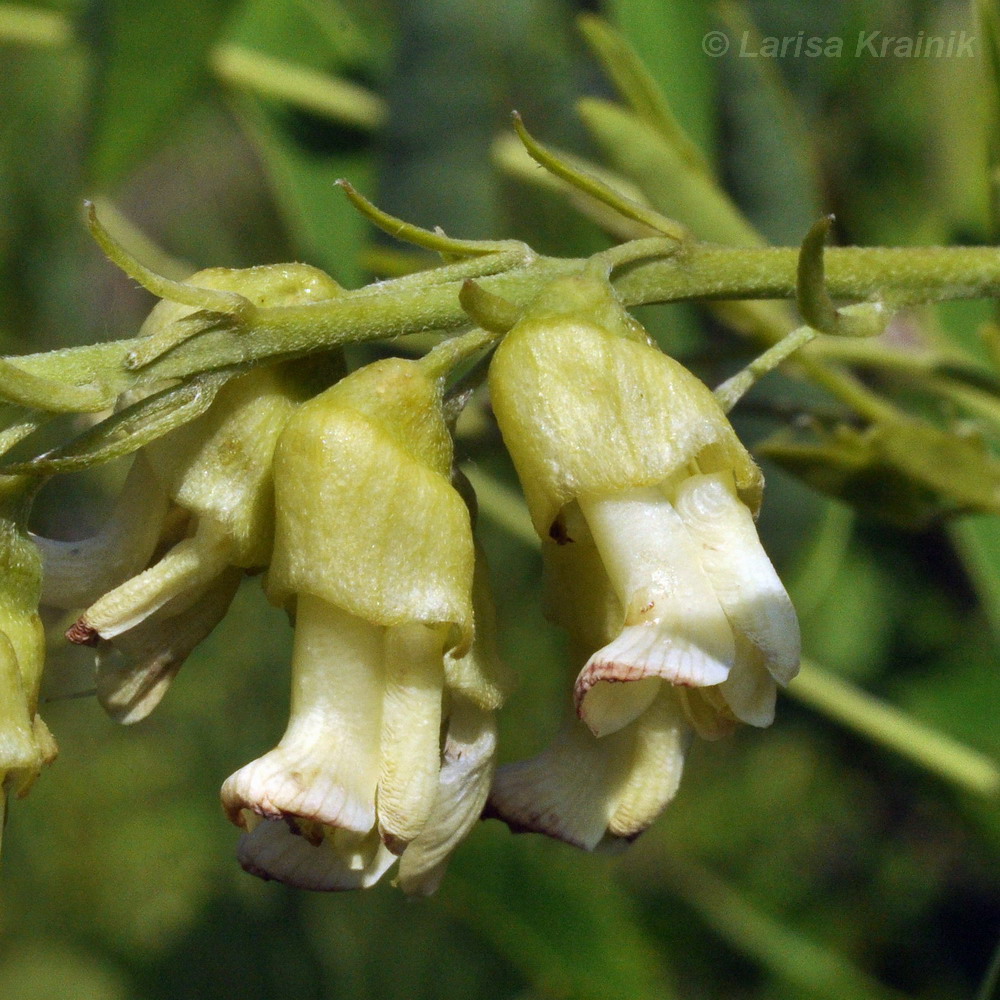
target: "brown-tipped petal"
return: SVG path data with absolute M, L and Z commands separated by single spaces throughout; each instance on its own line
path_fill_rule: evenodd
M 701 687 L 724 682 L 736 656 L 732 629 L 699 560 L 698 547 L 662 490 L 643 487 L 605 498 L 580 498 L 580 505 L 612 585 L 626 614 L 624 628 L 614 640 L 593 654 L 581 674 L 575 690 L 579 713 L 596 734 L 610 733 L 636 718 L 656 694 L 649 680 L 656 677 L 678 686 Z M 609 691 L 609 684 L 630 688 L 641 682 L 647 689 L 642 693 Z
M 156 564 L 114 589 L 88 608 L 80 622 L 95 631 L 104 639 L 110 639 L 136 626 L 178 596 L 203 586 L 223 571 L 229 562 L 230 544 L 226 538 L 213 532 L 199 530 L 197 534 L 178 543 Z
M 365 834 L 375 825 L 375 800 L 379 769 L 379 748 L 384 680 L 382 674 L 382 629 L 308 595 L 298 596 L 293 666 L 291 719 L 278 747 L 234 773 L 222 786 L 222 803 L 231 821 L 245 827 L 254 825 L 254 816 L 298 818 Z
M 636 749 L 635 724 L 598 740 L 577 718 L 569 718 L 548 748 L 533 758 L 499 767 L 487 805 L 486 815 L 504 820 L 514 832 L 542 833 L 587 850 L 592 850 L 605 843 L 610 823 L 622 804 L 620 793 L 627 787 Z
M 422 831 L 431 812 L 436 794 L 441 751 L 442 696 L 444 679 L 443 656 L 446 628 L 439 626 L 433 628 L 417 623 L 387 628 L 385 639 L 385 696 L 382 713 L 381 764 L 377 795 L 379 828 L 386 846 L 397 855 Z
M 141 624 L 117 637 L 113 642 L 104 642 L 98 647 L 96 681 L 97 697 L 105 711 L 117 722 L 128 725 L 142 720 L 158 705 L 178 671 L 194 648 L 210 633 L 226 614 L 243 576 L 243 570 L 230 567 L 216 580 L 189 599 L 184 594 L 185 609 L 174 612 L 173 601 Z
M 797 674 L 800 652 L 799 627 L 794 607 L 761 544 L 750 511 L 738 500 L 730 474 L 694 475 L 679 485 L 675 503 L 682 520 L 700 548 L 700 561 L 734 630 L 743 634 L 761 651 L 763 664 L 778 683 L 785 685 Z
M 455 697 L 451 711 L 434 806 L 424 828 L 401 856 L 398 880 L 400 887 L 409 894 L 429 895 L 438 889 L 451 853 L 478 820 L 488 796 L 495 766 L 497 727 L 492 713 L 461 697 Z
M 270 819 L 258 823 L 254 829 L 241 837 L 236 856 L 244 870 L 265 880 L 276 880 L 292 887 L 316 891 L 343 891 L 369 887 L 375 884 L 396 859 L 381 843 L 375 831 L 349 848 L 326 838 L 316 845 L 296 833 L 282 820 Z
M 140 451 L 134 460 L 110 518 L 96 535 L 77 541 L 63 541 L 34 536 L 43 558 L 42 604 L 68 610 L 86 607 L 123 582 L 141 571 L 148 563 L 158 542 L 169 506 L 166 492 L 151 468 L 144 453 Z

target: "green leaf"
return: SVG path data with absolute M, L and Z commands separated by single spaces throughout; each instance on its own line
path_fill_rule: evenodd
M 337 178 L 348 177 L 357 187 L 371 189 L 373 173 L 365 150 L 326 151 L 312 147 L 297 128 L 293 119 L 252 99 L 241 99 L 234 103 L 243 126 L 258 149 L 271 185 L 278 208 L 287 228 L 297 257 L 326 271 L 347 288 L 362 283 L 358 248 L 363 246 L 367 223 L 335 185 Z
M 235 0 L 174 0 L 167 6 L 157 3 L 139 3 L 128 0 L 91 0 L 84 13 L 84 31 L 91 44 L 94 63 L 93 102 L 88 169 L 90 184 L 105 193 L 114 187 L 161 138 L 165 126 L 178 116 L 193 99 L 207 79 L 207 57 Z
M 726 119 L 738 124 L 727 138 L 727 173 L 734 196 L 753 224 L 770 242 L 780 245 L 797 243 L 822 211 L 819 195 L 821 184 L 805 122 L 779 72 L 778 60 L 767 58 L 741 58 L 730 52 L 730 57 L 721 61 Z M 757 35 L 743 4 L 723 3 L 718 10 L 731 39 L 743 38 L 747 33 Z M 750 41 L 751 48 L 759 48 L 758 41 Z
M 835 952 L 814 943 L 794 930 L 779 923 L 755 907 L 737 891 L 719 879 L 712 873 L 689 861 L 674 858 L 667 862 L 666 881 L 719 935 L 739 951 L 758 962 L 780 981 L 793 988 L 795 997 L 824 997 L 830 1000 L 902 1000 L 902 994 L 888 988 Z
M 637 184 L 644 194 L 658 211 L 687 225 L 699 239 L 737 246 L 761 246 L 762 240 L 719 186 L 702 172 L 692 167 L 681 150 L 630 111 L 605 101 L 584 98 L 578 105 L 581 116 L 592 136 L 613 167 Z
M 618 33 L 600 17 L 584 15 L 580 20 L 580 28 L 588 44 L 604 70 L 611 79 L 623 101 L 645 122 L 656 129 L 679 150 L 692 167 L 707 174 L 712 172 L 699 148 L 680 127 L 665 96 L 635 50 L 624 36 Z
M 555 842 L 517 838 L 497 829 L 485 848 L 482 839 L 466 844 L 455 856 L 438 899 L 523 972 L 540 995 L 588 1000 L 666 1000 L 673 995 L 655 943 L 641 924 L 629 894 L 611 877 L 611 861 L 596 855 L 585 855 Z
M 716 92 L 714 67 L 703 51 L 702 40 L 710 26 L 711 6 L 694 0 L 611 0 L 608 6 L 611 19 L 635 48 L 642 62 L 665 96 L 679 124 L 703 151 L 711 151 L 714 147 Z
M 1000 640 L 1000 520 L 996 516 L 981 515 L 964 518 L 950 525 L 950 534 L 968 574 L 974 585 L 988 619 L 999 642 Z

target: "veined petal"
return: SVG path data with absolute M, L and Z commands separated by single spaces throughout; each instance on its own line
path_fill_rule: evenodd
M 222 802 L 231 821 L 246 828 L 254 823 L 254 814 L 268 818 L 293 817 L 366 834 L 376 825 L 375 801 L 379 772 L 379 751 L 384 683 L 382 664 L 382 629 L 312 596 L 298 596 L 293 666 L 293 685 L 289 726 L 276 748 L 233 774 L 222 786 Z
M 385 628 L 385 696 L 382 713 L 381 762 L 377 800 L 378 824 L 385 845 L 397 856 L 421 832 L 431 812 L 436 794 L 441 750 L 442 699 L 444 679 L 443 652 L 448 628 L 413 623 Z
M 336 838 L 347 831 L 338 830 L 317 845 L 290 829 L 281 819 L 267 819 L 258 823 L 253 830 L 241 837 L 238 849 L 238 860 L 244 870 L 266 880 L 276 880 L 292 887 L 316 891 L 342 891 L 369 887 L 375 884 L 397 858 L 383 846 L 374 829 L 368 836 L 351 843 L 339 843 Z
M 104 639 L 110 639 L 136 626 L 177 596 L 205 585 L 224 570 L 229 562 L 230 543 L 224 536 L 200 527 L 195 535 L 178 543 L 156 564 L 112 590 L 88 608 L 68 634 L 72 641 L 90 642 L 95 634 Z
M 676 511 L 660 490 L 642 488 L 602 499 L 580 498 L 580 504 L 613 587 L 626 613 L 625 627 L 617 638 L 593 654 L 578 678 L 575 693 L 579 713 L 594 733 L 602 736 L 617 730 L 638 716 L 657 694 L 651 678 L 660 678 L 674 685 L 702 687 L 721 683 L 728 675 L 736 654 L 732 630 L 699 559 L 699 550 Z
M 631 763 L 622 786 L 617 790 L 608 824 L 608 835 L 628 841 L 634 839 L 650 825 L 676 794 L 682 774 L 685 753 L 690 741 L 690 726 L 685 719 L 675 691 L 662 685 L 658 697 L 632 725 L 633 746 Z
M 800 654 L 800 635 L 795 609 L 760 542 L 750 510 L 737 498 L 731 475 L 724 473 L 690 476 L 677 489 L 675 505 L 684 524 L 699 546 L 701 563 L 733 628 L 744 635 L 763 655 L 763 663 L 777 682 L 787 684 L 797 673 Z
M 97 653 L 96 683 L 98 700 L 109 715 L 122 724 L 132 724 L 146 717 L 158 704 L 187 657 L 224 617 L 243 577 L 242 569 L 228 567 L 217 579 L 191 595 L 182 595 L 132 629 L 118 636 L 113 643 L 100 643 Z M 173 606 L 180 601 L 183 607 L 177 609 Z
M 587 850 L 604 849 L 638 836 L 656 817 L 677 791 L 690 732 L 673 689 L 662 685 L 656 700 L 634 723 L 608 736 L 597 738 L 577 718 L 568 718 L 552 743 L 536 757 L 498 768 L 485 814 L 505 821 L 514 832 L 528 831 L 546 834 Z
M 719 692 L 735 717 L 745 723 L 759 727 L 768 727 L 774 720 L 777 690 L 776 681 L 766 667 L 765 653 L 741 635 L 737 633 L 737 665 L 723 684 L 719 686 Z
M 113 588 L 143 570 L 154 552 L 168 508 L 167 494 L 152 469 L 144 452 L 140 450 L 136 455 L 108 521 L 96 535 L 77 541 L 65 541 L 33 536 L 43 558 L 42 604 L 69 610 L 88 606 Z
M 433 808 L 424 829 L 401 855 L 398 881 L 401 888 L 409 894 L 430 895 L 438 888 L 451 853 L 480 817 L 489 792 L 495 768 L 497 726 L 492 712 L 484 710 L 470 700 L 457 696 L 453 700 Z

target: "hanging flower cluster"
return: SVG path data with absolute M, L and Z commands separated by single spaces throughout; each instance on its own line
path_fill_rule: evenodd
M 445 392 L 454 367 L 498 338 L 474 330 L 413 361 L 390 357 L 345 375 L 340 361 L 286 360 L 231 373 L 198 416 L 139 447 L 114 512 L 98 535 L 77 543 L 36 538 L 44 566 L 42 597 L 46 604 L 82 611 L 67 637 L 97 647 L 97 695 L 113 718 L 136 723 L 156 706 L 185 658 L 224 616 L 242 577 L 263 571 L 266 595 L 295 622 L 290 719 L 278 745 L 230 775 L 221 788 L 224 813 L 243 831 L 237 854 L 247 872 L 307 889 L 338 890 L 372 886 L 398 861 L 397 882 L 408 893 L 434 892 L 452 852 L 483 814 L 590 849 L 636 837 L 675 795 L 691 733 L 714 739 L 742 722 L 765 727 L 773 718 L 776 691 L 798 668 L 796 616 L 753 528 L 763 480 L 709 389 L 655 347 L 619 303 L 605 275 L 587 269 L 549 285 L 502 339 L 488 370 L 492 404 L 542 543 L 551 619 L 569 631 L 577 676 L 562 732 L 537 758 L 497 768 L 497 713 L 513 683 L 499 656 L 486 568 L 474 541 L 471 491 L 455 468 L 451 424 L 458 409 Z M 27 603 L 0 599 L 0 774 L 7 788 L 23 791 L 54 749 L 36 713 L 41 631 L 26 587 Z M 191 284 L 240 295 L 250 306 L 293 305 L 339 296 L 339 287 L 309 267 L 201 272 Z M 151 315 L 144 333 L 165 343 L 202 315 L 191 305 L 163 302 Z M 35 550 L 21 530 L 9 529 L 6 561 L 28 573 Z
M 607 282 L 584 273 L 553 283 L 499 347 L 490 370 L 491 399 L 505 442 L 515 464 L 544 553 L 553 619 L 569 631 L 573 650 L 583 664 L 573 688 L 574 713 L 551 746 L 534 759 L 501 767 L 491 795 L 491 811 L 515 828 L 541 831 L 586 848 L 637 837 L 676 792 L 691 732 L 713 739 L 730 731 L 738 721 L 765 727 L 773 720 L 777 684 L 787 684 L 799 666 L 799 632 L 794 610 L 758 539 L 753 521 L 761 500 L 762 478 L 709 389 L 651 344 L 641 326 L 624 311 Z

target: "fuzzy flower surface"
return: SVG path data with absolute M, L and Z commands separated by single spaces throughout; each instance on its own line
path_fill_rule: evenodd
M 37 711 L 44 658 L 44 630 L 38 613 L 41 585 L 41 561 L 39 553 L 24 529 L 19 512 L 19 483 L 8 476 L 0 486 L 0 841 L 3 832 L 8 794 L 26 795 L 42 768 L 57 756 L 56 744 Z
M 338 890 L 371 886 L 399 859 L 398 882 L 407 893 L 431 893 L 437 886 L 450 853 L 479 817 L 493 776 L 496 735 L 493 713 L 508 683 L 496 656 L 484 570 L 475 555 L 468 507 L 451 483 L 452 443 L 441 409 L 441 386 L 415 362 L 391 359 L 364 367 L 300 408 L 283 431 L 275 454 L 276 547 L 266 583 L 271 600 L 295 613 L 291 718 L 277 747 L 233 774 L 222 787 L 222 801 L 231 820 L 246 830 L 239 847 L 240 862 L 251 873 L 309 889 Z
M 272 455 L 279 434 L 294 409 L 316 389 L 318 363 L 291 361 L 256 369 L 223 385 L 204 414 L 146 445 L 136 454 L 114 509 L 100 532 L 89 538 L 71 542 L 37 538 L 44 560 L 43 603 L 67 609 L 87 608 L 67 635 L 71 641 L 97 647 L 97 692 L 103 706 L 120 722 L 131 723 L 143 718 L 157 705 L 185 658 L 224 616 L 245 572 L 266 568 L 273 543 Z M 331 278 L 306 265 L 280 265 L 243 270 L 209 269 L 190 279 L 199 286 L 237 291 L 256 305 L 289 305 L 331 297 L 340 290 Z M 142 329 L 150 338 L 187 319 L 193 308 L 165 301 L 156 306 Z
M 541 757 L 500 769 L 489 809 L 516 828 L 537 829 L 587 847 L 637 836 L 675 793 L 690 732 L 714 739 L 741 722 L 764 727 L 773 720 L 776 689 L 794 677 L 799 661 L 799 630 L 793 607 L 757 536 L 754 521 L 762 495 L 763 479 L 708 388 L 656 347 L 619 304 L 608 282 L 581 274 L 552 284 L 500 345 L 490 369 L 491 399 L 546 555 L 552 618 L 569 629 L 583 666 L 573 688 L 574 717 Z M 623 795 L 634 799 L 626 812 L 617 803 Z

